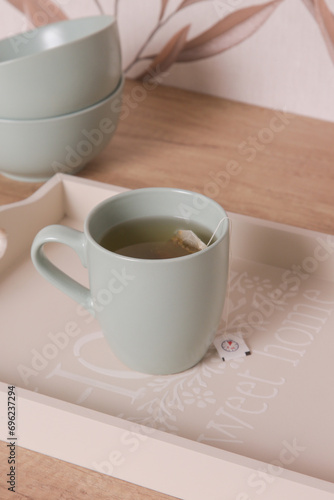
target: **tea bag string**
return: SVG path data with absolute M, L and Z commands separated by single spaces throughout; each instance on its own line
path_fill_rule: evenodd
M 220 220 L 211 237 L 208 243 L 207 242 L 207 246 L 209 246 L 214 237 L 222 222 L 226 220 L 226 218 L 229 222 L 229 234 L 230 238 L 229 245 L 229 260 L 227 276 L 227 280 L 226 301 L 226 314 L 225 333 L 227 333 L 228 319 L 229 315 L 230 299 L 229 301 L 230 293 L 230 273 L 232 257 L 231 247 L 232 231 L 232 223 L 231 219 L 227 216 L 226 216 Z
M 231 229 L 231 221 L 229 217 L 227 216 L 226 216 L 220 220 L 211 237 L 206 245 L 208 247 L 212 241 L 214 237 L 222 222 L 226 220 L 226 219 L 229 220 L 229 229 Z

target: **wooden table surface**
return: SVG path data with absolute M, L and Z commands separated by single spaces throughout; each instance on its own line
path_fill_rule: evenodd
M 82 177 L 131 188 L 158 186 L 180 187 L 203 193 L 217 200 L 226 210 L 323 232 L 334 235 L 334 123 L 330 123 L 163 86 L 143 85 L 135 81 L 127 81 L 124 90 L 124 99 L 120 122 L 116 133 L 109 146 L 78 175 Z M 171 497 L 48 457 L 18 447 L 16 498 L 40 500 L 69 499 L 161 500 Z M 27 183 L 10 180 L 0 175 L 0 205 L 7 204 L 24 199 L 40 187 L 43 183 Z M 14 498 L 3 480 L 8 470 L 6 443 L 0 442 L 0 498 Z

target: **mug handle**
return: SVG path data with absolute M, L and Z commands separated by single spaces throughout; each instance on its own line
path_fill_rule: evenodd
M 46 256 L 43 249 L 44 244 L 51 242 L 55 242 L 64 244 L 72 248 L 78 255 L 83 266 L 87 268 L 86 253 L 86 239 L 83 232 L 61 225 L 50 225 L 39 231 L 35 237 L 31 249 L 31 257 L 34 265 L 41 275 L 56 287 L 87 309 L 92 313 L 94 312 L 93 301 L 91 295 L 90 290 L 77 282 L 53 264 Z

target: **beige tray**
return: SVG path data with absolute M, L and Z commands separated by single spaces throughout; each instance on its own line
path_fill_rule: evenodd
M 229 296 L 222 321 L 223 329 L 228 308 L 228 332 L 244 334 L 252 355 L 223 363 L 213 347 L 198 366 L 181 374 L 159 377 L 136 373 L 126 368 L 113 356 L 102 335 L 98 323 L 36 272 L 30 260 L 30 247 L 36 232 L 47 224 L 60 223 L 81 228 L 86 215 L 96 203 L 125 189 L 58 174 L 27 200 L 0 208 L 0 227 L 7 236 L 3 242 L 0 263 L 1 349 L 0 354 L 0 439 L 7 441 L 6 413 L 8 384 L 16 385 L 18 398 L 17 444 L 30 449 L 184 499 L 250 500 L 260 498 L 318 500 L 334 498 L 334 405 L 333 398 L 334 376 L 333 358 L 334 348 L 334 237 L 232 214 L 232 260 Z M 76 279 L 87 285 L 86 271 L 73 251 L 63 245 L 51 244 L 47 249 L 49 256 Z

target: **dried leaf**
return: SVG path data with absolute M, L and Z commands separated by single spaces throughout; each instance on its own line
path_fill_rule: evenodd
M 115 0 L 114 9 L 114 15 L 116 19 L 118 18 L 119 10 L 119 0 Z
M 315 16 L 321 30 L 327 46 L 330 56 L 334 63 L 334 15 L 329 9 L 325 1 L 323 0 L 315 0 Z
M 155 56 L 153 60 L 149 66 L 141 75 L 137 76 L 138 79 L 143 79 L 145 76 L 155 74 L 161 73 L 165 71 L 176 61 L 179 54 L 183 48 L 185 44 L 190 25 L 187 25 L 177 32 L 167 43 L 160 52 L 160 53 Z
M 50 0 L 8 0 L 12 5 L 25 14 L 25 15 L 32 23 L 36 27 L 67 19 L 67 17 L 63 11 L 55 4 Z
M 178 11 L 192 4 L 197 3 L 202 1 L 204 0 L 183 0 L 177 9 L 177 11 Z
M 307 8 L 314 17 L 315 17 L 315 11 L 314 0 L 303 0 L 304 3 Z
M 273 12 L 282 0 L 273 0 L 264 4 L 241 9 L 226 16 L 206 31 L 186 43 L 177 60 L 182 62 L 196 60 L 212 56 L 224 51 L 239 43 L 253 34 L 267 19 Z
M 104 13 L 103 7 L 102 6 L 99 0 L 94 0 L 95 3 L 97 8 L 99 11 L 102 16 Z
M 168 3 L 168 0 L 161 0 L 161 8 L 159 18 L 160 21 L 163 17 Z

